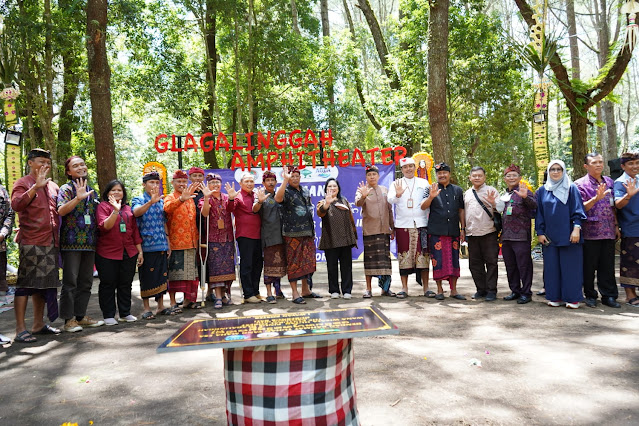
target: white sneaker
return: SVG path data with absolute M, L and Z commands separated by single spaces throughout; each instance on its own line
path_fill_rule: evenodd
M 351 294 L 349 293 L 345 293 L 343 296 L 344 299 L 348 299 L 347 300 L 352 298 Z
M 9 343 L 11 342 L 11 339 L 6 336 L 0 334 L 0 344 Z
M 331 295 L 331 299 L 338 299 L 340 298 L 340 294 L 338 293 L 332 293 Z
M 119 323 L 113 318 L 106 318 L 104 320 L 104 324 L 107 326 L 111 326 L 116 325 Z
M 121 317 L 120 316 L 119 321 L 124 322 L 133 322 L 137 321 L 137 317 L 134 316 L 130 314 L 125 317 Z
M 563 305 L 563 303 L 562 302 L 554 301 L 549 301 L 548 300 L 547 305 L 553 307 L 558 307 Z
M 79 326 L 86 327 L 97 327 L 101 326 L 105 324 L 105 322 L 101 320 L 95 320 L 88 316 L 84 316 L 81 320 L 77 322 Z
M 63 330 L 66 332 L 78 332 L 83 330 L 84 329 L 80 326 L 75 318 L 73 318 L 65 323 Z
M 578 309 L 579 307 L 579 303 L 566 303 L 566 308 L 573 309 Z

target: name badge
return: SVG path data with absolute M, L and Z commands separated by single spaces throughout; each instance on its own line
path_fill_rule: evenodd
M 121 233 L 125 233 L 126 231 L 126 223 L 122 222 L 120 224 L 120 231 Z
M 411 198 L 410 197 L 407 201 L 407 208 L 413 208 L 413 199 Z
M 221 219 L 218 219 L 217 223 L 218 227 L 218 229 L 223 229 L 225 228 L 225 224 L 223 219 L 219 218 Z
M 613 208 L 615 205 L 615 204 L 614 195 L 613 197 L 611 193 L 610 195 L 610 204 Z
M 512 215 L 512 206 L 508 206 L 507 210 L 506 211 L 506 215 Z
M 89 214 L 85 214 L 84 217 L 84 221 L 85 225 L 90 225 L 91 223 L 91 216 Z

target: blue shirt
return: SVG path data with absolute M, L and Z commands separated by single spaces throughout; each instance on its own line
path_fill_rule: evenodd
M 621 231 L 623 237 L 639 237 L 639 196 L 636 195 L 629 199 L 628 204 L 622 208 L 617 210 L 617 217 Z M 625 173 L 614 182 L 614 192 L 615 200 L 621 199 L 627 192 L 623 184 L 630 180 L 630 176 Z M 639 179 L 635 178 L 635 182 L 638 183 Z
M 538 189 L 536 194 L 537 204 L 537 209 L 535 221 L 535 228 L 538 235 L 544 235 L 551 241 L 550 245 L 555 246 L 567 246 L 571 244 L 570 238 L 574 225 L 581 225 L 586 216 L 581 196 L 578 189 L 574 183 L 570 187 L 569 196 L 566 204 L 563 203 L 543 186 Z M 580 233 L 580 239 L 579 243 L 583 243 L 583 233 Z
M 166 219 L 164 211 L 164 201 L 161 200 L 150 206 L 146 213 L 136 219 L 142 242 L 142 246 L 143 252 L 155 252 L 168 250 L 168 242 L 164 226 Z M 133 213 L 138 208 L 151 200 L 151 196 L 145 192 L 142 196 L 133 198 L 131 205 Z

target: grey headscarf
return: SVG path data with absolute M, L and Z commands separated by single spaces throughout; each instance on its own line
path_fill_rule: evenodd
M 564 162 L 560 160 L 551 160 L 547 168 L 548 177 L 547 182 L 543 185 L 547 191 L 551 192 L 564 204 L 566 204 L 569 196 L 570 188 L 572 182 L 569 176 L 568 176 Z M 550 168 L 554 165 L 559 165 L 563 170 L 563 174 L 561 179 L 554 181 L 550 176 Z

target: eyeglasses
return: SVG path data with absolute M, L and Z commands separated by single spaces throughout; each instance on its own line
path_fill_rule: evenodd
M 564 170 L 561 168 L 552 168 L 548 170 L 551 172 L 561 172 Z

